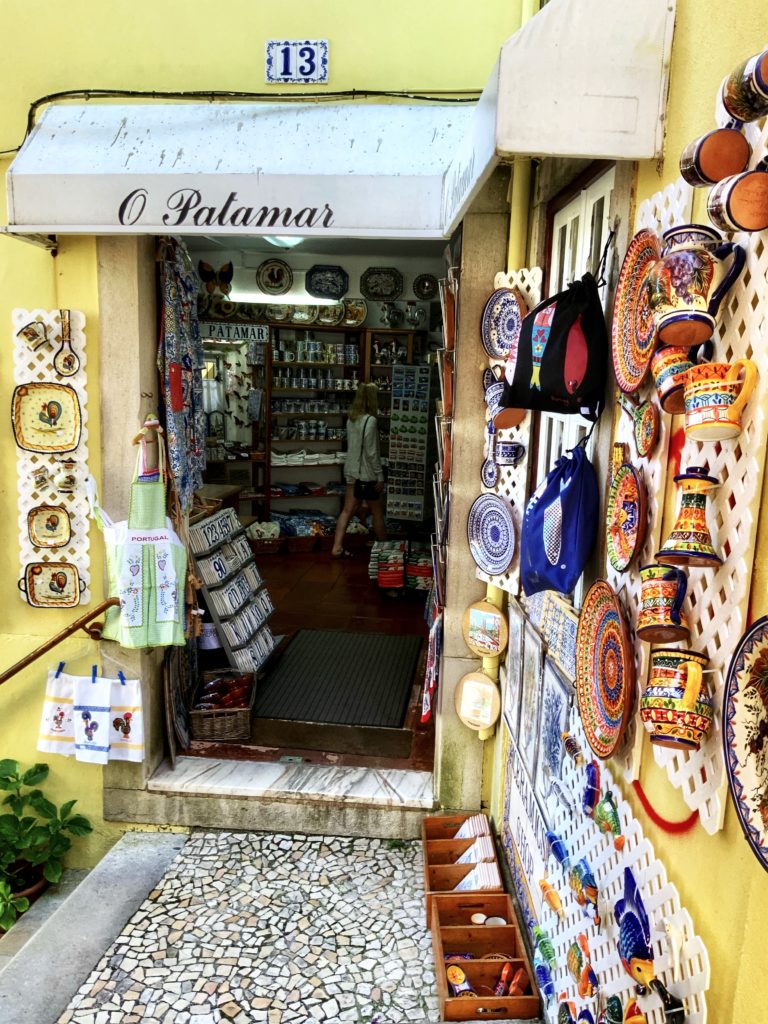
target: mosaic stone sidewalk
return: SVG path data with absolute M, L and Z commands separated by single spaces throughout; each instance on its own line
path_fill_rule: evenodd
M 61 1016 L 58 1024 L 320 1024 L 338 1021 L 383 1024 L 439 1021 L 430 937 L 425 928 L 420 843 L 385 840 L 216 832 L 193 834 L 157 888 L 147 898 Z

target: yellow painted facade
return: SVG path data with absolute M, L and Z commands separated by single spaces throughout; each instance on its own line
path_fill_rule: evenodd
M 0 10 L 5 39 L 18 39 L 18 45 L 6 46 L 0 72 L 0 151 L 21 143 L 30 102 L 58 90 L 81 88 L 184 90 L 198 89 L 263 91 L 264 40 L 274 37 L 322 37 L 330 40 L 332 76 L 328 89 L 481 90 L 503 41 L 517 28 L 521 15 L 521 3 L 490 0 L 472 6 L 457 0 L 417 4 L 407 0 L 385 3 L 299 0 L 271 7 L 246 0 L 233 0 L 225 7 L 179 2 L 71 0 L 68 4 L 3 0 Z M 655 828 L 638 807 L 639 815 L 709 950 L 713 976 L 708 998 L 712 1022 L 759 1021 L 766 1002 L 765 939 L 768 916 L 768 879 L 743 838 L 735 813 L 729 804 L 723 830 L 711 838 L 699 827 L 684 837 L 669 837 Z M 640 164 L 637 179 L 638 202 L 677 177 L 677 158 L 685 143 L 712 126 L 715 91 L 724 73 L 768 40 L 768 10 L 763 0 L 718 6 L 718 16 L 699 0 L 678 0 L 664 161 Z M 95 240 L 63 236 L 57 258 L 19 241 L 0 237 L 0 320 L 6 341 L 0 367 L 0 408 L 8 409 L 13 385 L 8 332 L 12 307 L 77 308 L 86 314 L 88 344 L 90 468 L 99 479 L 99 406 L 120 397 L 99 392 L 99 318 Z M 0 444 L 0 552 L 0 593 L 6 595 L 0 627 L 0 668 L 5 668 L 71 620 L 72 614 L 29 609 L 17 595 L 16 453 L 7 423 Z M 64 658 L 73 670 L 89 671 L 96 647 L 83 636 L 72 640 L 0 689 L 0 754 L 30 763 L 38 758 L 35 745 L 46 666 Z M 59 802 L 75 796 L 96 827 L 93 836 L 79 845 L 74 863 L 93 864 L 125 828 L 104 822 L 101 813 L 101 769 L 61 758 L 39 756 L 51 763 L 50 796 Z M 646 749 L 640 780 L 660 812 L 673 819 L 687 816 L 687 808 Z M 768 614 L 768 519 L 762 518 L 754 585 L 753 614 Z M 99 534 L 92 530 L 91 571 L 94 602 L 99 599 L 103 566 Z M 5 173 L 11 156 L 0 156 L 0 208 L 4 210 Z M 492 766 L 493 741 L 486 743 L 486 775 Z M 701 194 L 694 209 L 694 219 L 705 219 Z M 34 37 L 28 25 L 33 8 Z

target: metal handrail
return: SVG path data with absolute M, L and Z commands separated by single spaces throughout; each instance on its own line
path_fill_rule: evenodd
M 63 630 L 0 675 L 0 685 L 25 668 L 44 654 L 82 628 L 89 638 L 95 640 L 101 640 L 104 623 L 98 622 L 90 626 L 86 625 L 111 607 L 119 606 L 120 598 L 109 598 L 76 620 Z

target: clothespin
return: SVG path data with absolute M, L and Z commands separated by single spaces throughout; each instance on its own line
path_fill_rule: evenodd
M 92 668 L 92 684 L 96 684 L 97 674 L 97 665 L 93 665 Z
M 118 671 L 118 678 L 122 686 L 126 686 L 126 680 L 124 675 L 122 671 Z
M 55 676 L 55 678 L 58 678 L 61 674 L 64 669 L 65 665 L 65 661 L 61 661 L 58 666 Z

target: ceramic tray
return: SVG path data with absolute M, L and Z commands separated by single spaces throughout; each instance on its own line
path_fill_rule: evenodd
M 279 295 L 284 294 L 290 289 L 293 282 L 293 273 L 290 266 L 282 259 L 272 258 L 261 263 L 256 272 L 256 282 L 258 287 L 263 293 L 271 295 Z
M 305 288 L 308 294 L 316 298 L 322 298 L 339 300 L 347 293 L 349 286 L 349 276 L 341 266 L 327 265 L 315 265 L 306 272 L 305 283 Z
M 73 564 L 62 562 L 33 562 L 25 567 L 24 576 L 18 583 L 19 589 L 25 594 L 27 601 L 31 606 L 39 608 L 70 608 L 79 604 L 81 594 L 85 587 L 85 582 L 80 579 L 77 567 Z
M 643 229 L 632 239 L 623 262 L 616 289 L 611 335 L 613 363 L 618 386 L 624 393 L 632 393 L 638 389 L 647 375 L 656 343 L 656 333 L 648 295 L 647 282 L 648 274 L 661 255 L 661 245 L 655 234 Z
M 579 711 L 587 740 L 595 754 L 602 759 L 612 756 L 621 742 L 635 695 L 635 671 L 632 644 L 618 598 L 608 583 L 598 579 L 586 593 L 579 621 L 576 646 L 576 686 Z
M 768 744 L 768 617 L 762 617 L 752 624 L 741 639 L 731 660 L 724 690 L 723 715 L 723 744 L 731 796 L 746 837 L 763 867 L 768 870 Z
M 474 560 L 481 570 L 489 575 L 502 575 L 507 571 L 515 553 L 515 534 L 513 517 L 509 504 L 496 494 L 488 493 L 478 497 L 473 504 L 468 515 L 467 528 L 470 550 Z
M 27 518 L 28 535 L 33 546 L 41 548 L 57 548 L 66 546 L 69 542 L 71 537 L 71 521 L 68 512 L 63 506 L 40 505 L 30 509 Z
M 23 450 L 41 453 L 62 453 L 74 451 L 79 446 L 81 431 L 81 413 L 77 393 L 68 385 L 45 382 L 32 382 L 15 387 L 12 399 L 12 422 L 16 443 Z
M 360 289 L 364 297 L 371 301 L 394 301 L 403 293 L 403 280 L 401 272 L 395 268 L 383 268 L 371 267 L 364 271 L 360 280 Z
M 485 305 L 481 323 L 481 337 L 483 346 L 488 356 L 494 359 L 511 359 L 516 361 L 517 346 L 523 319 L 527 312 L 525 301 L 516 289 L 501 288 L 493 292 Z

